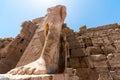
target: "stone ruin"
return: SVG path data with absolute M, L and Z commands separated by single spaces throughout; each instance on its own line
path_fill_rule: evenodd
M 64 20 L 66 16 L 66 7 L 62 5 L 58 5 L 47 10 L 47 14 L 46 16 L 34 19 L 31 21 L 26 21 L 22 23 L 22 29 L 20 33 L 16 38 L 10 38 L 0 39 L 0 80 L 120 80 L 120 35 L 120 26 L 118 23 L 106 25 L 94 28 L 89 28 L 88 30 L 85 25 L 80 27 L 80 28 L 79 32 L 75 32 L 71 29 L 68 27 L 66 23 L 64 23 Z

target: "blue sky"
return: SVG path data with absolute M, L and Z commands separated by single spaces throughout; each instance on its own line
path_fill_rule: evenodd
M 116 23 L 120 23 L 120 0 L 1 0 L 0 3 L 0 38 L 10 37 L 14 37 L 18 34 L 19 34 L 21 28 L 20 26 L 23 21 L 26 21 L 31 20 L 38 17 L 44 16 L 46 13 L 47 8 L 60 4 L 65 5 L 67 8 L 67 16 L 65 21 L 70 28 L 74 29 L 74 31 L 78 31 L 80 26 L 85 25 L 87 25 L 88 28 L 93 27 L 99 26 L 107 24 Z

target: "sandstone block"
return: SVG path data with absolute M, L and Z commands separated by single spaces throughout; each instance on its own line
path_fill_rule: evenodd
M 78 80 L 98 80 L 98 76 L 99 74 L 95 71 L 97 70 L 86 68 L 80 68 L 76 70 L 77 74 L 77 77 L 78 75 L 80 79 Z
M 93 62 L 94 61 L 102 61 L 106 60 L 106 56 L 102 54 L 98 54 L 96 55 L 92 55 L 90 56 Z
M 70 66 L 71 68 L 75 68 L 75 69 L 80 67 L 79 60 L 79 58 L 70 58 Z
M 78 33 L 82 34 L 86 32 L 87 30 L 87 29 L 86 25 L 80 27 L 80 32 Z
M 72 54 L 69 56 L 74 57 L 80 57 L 85 56 L 85 54 L 81 48 L 76 48 L 78 49 L 74 48 L 76 49 L 72 49 L 70 54 Z
M 111 67 L 116 68 L 120 68 L 120 54 L 118 53 L 114 53 L 114 57 L 111 59 L 109 59 L 109 64 L 110 62 Z

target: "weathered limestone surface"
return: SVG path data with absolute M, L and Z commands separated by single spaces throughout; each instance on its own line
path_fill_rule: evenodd
M 3 38 L 5 39 L 0 39 L 0 60 L 4 58 L 5 58 L 4 51 L 4 50 L 7 45 L 9 45 L 10 42 L 14 40 L 14 38 Z
M 47 11 L 47 15 L 43 18 L 42 22 L 40 23 L 38 28 L 35 33 L 35 34 L 32 39 L 30 43 L 25 52 L 20 61 L 19 61 L 17 66 L 19 66 L 19 65 L 21 66 L 14 69 L 7 73 L 10 74 L 44 74 L 57 73 L 58 70 L 59 72 L 59 62 L 60 46 L 61 46 L 60 43 L 60 39 L 61 35 L 60 37 L 62 30 L 62 26 L 64 22 L 64 20 L 66 16 L 66 8 L 63 6 L 58 5 L 58 6 L 53 7 L 48 9 Z M 37 61 L 36 59 L 37 57 Z M 25 65 L 26 64 L 28 65 Z
M 9 38 L 1 43 L 1 47 L 5 47 L 1 50 L 0 50 L 2 57 L 3 57 L 5 58 L 1 58 L 0 61 L 0 73 L 5 73 L 9 71 L 11 69 L 15 67 L 23 53 L 29 43 L 31 39 L 34 34 L 35 30 L 36 30 L 37 26 L 30 21 L 26 21 L 20 26 L 22 26 L 22 30 L 21 31 L 19 35 L 18 33 L 18 35 L 15 39 L 11 39 L 11 37 L 9 40 Z
M 36 60 L 40 57 L 41 54 L 39 53 L 41 53 L 45 42 L 44 29 L 45 28 L 42 28 L 43 19 L 45 18 L 39 18 L 37 19 L 38 22 L 38 19 L 40 19 L 41 20 L 38 25 L 38 27 L 34 34 L 34 35 L 31 40 L 29 44 L 26 49 L 21 58 L 17 64 L 16 68 L 17 67 L 22 66 L 27 64 Z M 35 23 L 35 20 L 34 21 Z
M 7 74 L 3 74 L 1 75 L 0 76 L 0 80 L 78 80 L 80 79 L 76 76 L 72 74 L 50 74 L 36 75 L 7 75 L 9 74 L 5 75 Z
M 9 45 L 10 42 L 14 40 L 14 38 L 6 38 L 2 39 L 1 37 L 0 42 L 0 60 L 3 58 L 5 58 L 4 54 L 4 50 L 7 45 Z
M 113 24 L 102 26 L 95 28 L 86 29 L 86 26 L 83 26 L 81 27 L 79 32 L 78 33 L 70 32 L 68 33 L 67 38 L 70 48 L 69 49 L 69 55 L 70 57 L 68 59 L 68 67 L 75 68 L 77 72 L 78 77 L 79 75 L 80 80 L 88 80 L 89 77 L 89 80 L 119 80 L 120 64 L 119 59 L 120 61 L 120 52 L 119 54 L 120 46 L 119 48 L 120 42 L 119 44 L 120 36 L 119 38 L 120 32 L 120 25 L 116 23 L 114 24 Z M 70 30 L 69 28 L 68 31 Z
M 0 42 L 0 49 L 4 49 L 13 39 L 14 41 L 14 38 L 6 38 L 2 39 L 1 37 Z

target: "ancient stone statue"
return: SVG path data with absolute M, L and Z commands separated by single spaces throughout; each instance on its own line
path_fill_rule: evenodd
M 40 28 L 41 31 L 44 31 L 45 40 L 44 43 L 41 53 L 38 54 L 40 54 L 39 58 L 35 61 L 33 61 L 33 62 L 23 66 L 18 67 L 14 69 L 13 69 L 6 74 L 39 74 L 54 73 L 58 70 L 59 55 L 60 43 L 59 44 L 60 40 L 60 37 L 62 29 L 62 26 L 64 22 L 64 20 L 66 16 L 66 10 L 65 6 L 62 6 L 58 5 L 58 6 L 50 8 L 47 11 L 47 15 L 45 16 Z M 39 43 L 37 44 L 42 44 L 40 43 Z
M 37 18 L 32 20 L 33 21 L 26 21 L 21 25 L 22 29 L 20 33 L 16 38 L 12 39 L 0 39 L 0 72 L 4 75 L 0 75 L 0 80 L 34 80 L 32 79 L 39 80 L 120 80 L 120 24 L 117 23 L 113 24 L 106 25 L 94 28 L 87 28 L 85 25 L 81 27 L 79 32 L 75 32 L 67 26 L 68 25 L 64 23 L 64 20 L 66 16 L 66 7 L 62 5 L 59 5 L 48 9 L 47 12 L 46 16 Z M 3 74 L 3 73 L 7 73 L 8 74 Z

